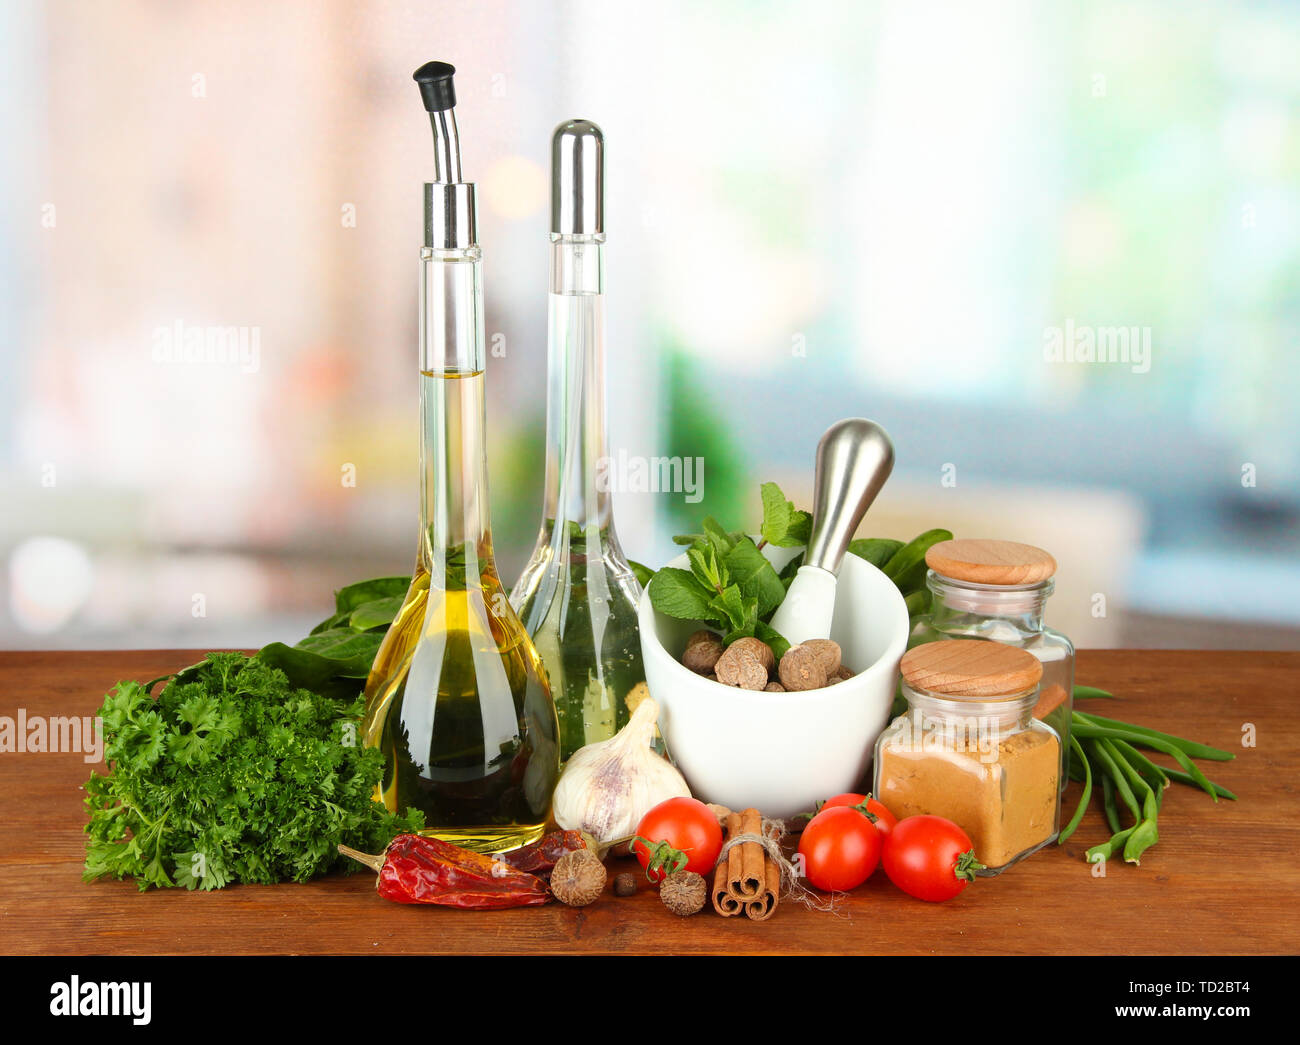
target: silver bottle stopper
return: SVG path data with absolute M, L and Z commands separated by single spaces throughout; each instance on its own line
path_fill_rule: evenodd
M 455 114 L 454 67 L 448 63 L 434 61 L 421 66 L 414 75 L 431 122 L 435 148 L 435 179 L 424 184 L 424 246 L 436 249 L 463 249 L 476 244 L 475 184 L 462 181 L 460 152 Z
M 561 124 L 555 130 L 552 140 L 552 179 L 551 233 L 561 235 L 603 235 L 604 149 L 604 135 L 595 123 L 582 119 L 574 119 Z

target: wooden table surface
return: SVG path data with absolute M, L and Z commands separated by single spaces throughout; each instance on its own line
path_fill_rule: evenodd
M 1067 845 L 1042 851 L 996 879 L 978 881 L 954 901 L 939 905 L 915 901 L 895 889 L 880 871 L 833 915 L 784 904 L 767 924 L 718 917 L 709 909 L 694 918 L 676 919 L 647 891 L 623 900 L 608 894 L 585 910 L 555 906 L 499 912 L 466 912 L 394 905 L 376 897 L 370 875 L 335 876 L 304 885 L 239 886 L 209 893 L 169 889 L 141 894 L 131 882 L 81 883 L 84 814 L 81 788 L 90 771 L 81 754 L 0 753 L 0 951 L 19 954 L 464 953 L 1010 953 L 1211 954 L 1300 953 L 1297 781 L 1300 777 L 1295 703 L 1300 692 L 1300 652 L 1081 651 L 1077 678 L 1124 697 L 1093 709 L 1239 752 L 1233 763 L 1205 763 L 1211 777 L 1240 796 L 1240 801 L 1213 803 L 1205 793 L 1174 784 L 1160 817 L 1160 841 L 1138 867 L 1113 862 L 1104 878 L 1095 877 L 1082 852 L 1109 834 L 1093 810 Z M 193 651 L 0 653 L 0 715 L 92 715 L 115 680 L 152 678 L 200 659 Z M 1253 723 L 1257 747 L 1242 747 L 1243 725 Z

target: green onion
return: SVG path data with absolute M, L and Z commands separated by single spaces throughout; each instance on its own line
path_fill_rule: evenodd
M 1192 757 L 1217 761 L 1229 761 L 1234 759 L 1235 755 L 1226 751 L 1149 728 L 1122 722 L 1088 713 L 1076 712 L 1078 716 L 1095 725 L 1124 730 L 1173 744 Z
M 1092 792 L 1092 777 L 1091 770 L 1088 760 L 1078 739 L 1072 735 L 1070 739 L 1071 749 L 1075 757 L 1072 760 L 1072 768 L 1077 763 L 1081 763 L 1083 768 L 1083 788 L 1078 806 L 1069 823 L 1060 833 L 1058 837 L 1058 844 L 1064 843 L 1076 830 L 1087 808 Z
M 1075 710 L 1071 716 L 1070 777 L 1083 783 L 1079 804 L 1057 839 L 1062 844 L 1075 833 L 1092 798 L 1098 795 L 1111 838 L 1085 851 L 1085 859 L 1090 863 L 1122 853 L 1124 861 L 1138 864 L 1143 853 L 1159 841 L 1158 818 L 1166 789 L 1174 782 L 1201 788 L 1216 801 L 1221 797 L 1233 800 L 1238 796 L 1210 780 L 1192 760 L 1228 761 L 1235 757 L 1231 752 L 1157 730 Z M 1093 687 L 1075 686 L 1074 699 L 1116 699 L 1112 693 Z M 1162 752 L 1177 761 L 1179 770 L 1157 765 L 1140 748 Z M 1132 826 L 1122 827 L 1119 808 L 1121 801 L 1134 818 Z
M 1073 694 L 1074 700 L 1091 699 L 1118 699 L 1110 692 L 1094 687 L 1076 685 L 1073 688 Z

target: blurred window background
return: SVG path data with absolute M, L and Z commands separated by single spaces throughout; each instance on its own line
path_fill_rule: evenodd
M 594 118 L 607 133 L 610 448 L 630 455 L 703 457 L 704 497 L 619 493 L 615 513 L 628 555 L 658 566 L 705 512 L 738 526 L 758 522 L 758 483 L 771 478 L 806 505 L 815 440 L 830 422 L 851 414 L 880 420 L 896 440 L 898 468 L 861 533 L 906 538 L 933 526 L 1044 545 L 1062 565 L 1048 619 L 1084 646 L 1296 647 L 1300 640 L 1300 151 L 1300 7 L 1293 3 L 750 3 L 288 3 L 53 0 L 0 7 L 0 129 L 10 144 L 0 183 L 0 647 L 220 647 L 296 639 L 328 612 L 331 590 L 360 577 L 409 571 L 417 540 L 416 285 L 422 182 L 433 175 L 429 130 L 409 73 L 431 57 L 455 63 L 465 177 L 478 182 L 489 335 L 489 442 L 493 519 L 503 577 L 514 581 L 539 525 L 543 449 L 549 133 L 563 118 Z M 195 332 L 241 346 L 232 360 L 187 360 L 182 347 Z

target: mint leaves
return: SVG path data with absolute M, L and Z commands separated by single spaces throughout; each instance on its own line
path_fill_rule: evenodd
M 651 602 L 658 611 L 676 619 L 698 621 L 722 634 L 725 645 L 743 637 L 756 636 L 771 645 L 779 658 L 789 644 L 766 623 L 783 599 L 787 586 L 750 535 L 726 530 L 716 519 L 709 517 L 702 521 L 701 532 L 673 537 L 676 543 L 686 545 L 689 569 L 666 567 L 654 574 L 649 584 Z M 761 543 L 793 548 L 807 542 L 812 518 L 788 501 L 775 482 L 762 485 L 763 522 L 760 529 Z
M 796 509 L 792 502 L 788 502 L 776 482 L 762 483 L 761 494 L 763 509 L 763 522 L 760 533 L 764 541 L 780 547 L 794 547 L 806 545 L 810 539 L 811 527 L 811 513 Z
M 666 566 L 655 574 L 651 583 L 651 600 L 655 608 L 666 615 L 677 619 L 692 620 L 704 620 L 713 616 L 710 604 L 713 596 L 706 584 L 694 577 L 691 571 Z
M 654 609 L 674 619 L 696 621 L 722 634 L 725 645 L 741 637 L 754 636 L 770 645 L 778 661 L 790 644 L 768 624 L 804 559 L 802 550 L 778 573 L 762 553 L 763 544 L 793 548 L 806 546 L 811 534 L 811 513 L 797 509 L 775 482 L 765 482 L 760 491 L 763 513 L 759 544 L 742 532 L 728 532 L 712 516 L 702 521 L 701 532 L 673 537 L 674 543 L 687 546 L 689 569 L 666 567 L 641 582 L 648 585 Z M 947 529 L 930 529 L 909 542 L 883 538 L 862 538 L 851 541 L 848 550 L 886 573 L 904 595 L 913 623 L 928 610 L 930 598 L 926 583 L 925 552 L 936 542 L 953 538 Z
M 733 583 L 739 588 L 742 595 L 755 600 L 759 619 L 766 619 L 781 604 L 786 590 L 774 568 L 750 538 L 745 537 L 738 541 L 726 555 L 725 566 Z
M 658 611 L 677 619 L 697 620 L 723 634 L 727 644 L 742 636 L 754 636 L 761 619 L 771 615 L 784 596 L 784 587 L 775 570 L 748 536 L 741 534 L 725 534 L 715 529 L 713 533 L 698 535 L 687 551 L 690 570 L 666 567 L 656 572 L 650 583 L 651 602 Z

